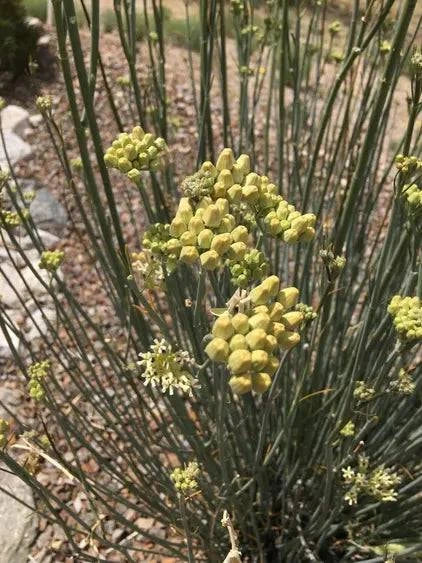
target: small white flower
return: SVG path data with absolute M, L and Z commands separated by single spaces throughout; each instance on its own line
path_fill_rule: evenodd
M 172 346 L 164 339 L 159 340 L 155 339 L 148 352 L 138 354 L 141 359 L 136 363 L 144 369 L 140 375 L 145 379 L 145 385 L 149 384 L 153 387 L 161 388 L 161 392 L 173 395 L 175 389 L 179 389 L 183 392 L 192 396 L 192 390 L 196 385 L 197 381 L 185 367 L 195 363 L 187 351 L 173 351 Z

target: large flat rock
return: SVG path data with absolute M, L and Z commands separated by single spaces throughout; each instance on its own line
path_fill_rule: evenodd
M 5 107 L 1 112 L 1 117 L 2 127 L 4 131 L 9 131 L 14 133 L 17 135 L 22 135 L 29 124 L 29 112 L 23 108 L 19 106 L 11 104 Z
M 3 470 L 5 466 L 0 466 L 0 486 L 28 505 L 26 506 L 9 496 L 6 492 L 0 491 L 0 563 L 28 563 L 29 549 L 35 538 L 37 526 L 37 518 L 32 508 L 34 503 L 31 489 L 20 479 L 16 476 Z M 14 389 L 1 386 L 0 391 L 0 399 L 12 411 L 18 410 L 21 399 L 20 393 Z M 10 418 L 7 412 L 0 403 L 0 416 L 6 419 Z
M 18 162 L 28 157 L 33 153 L 30 145 L 24 141 L 17 135 L 11 131 L 4 131 L 4 138 L 8 157 L 12 166 Z M 5 151 L 2 142 L 0 142 L 0 166 L 4 169 L 8 169 L 9 165 L 7 160 Z

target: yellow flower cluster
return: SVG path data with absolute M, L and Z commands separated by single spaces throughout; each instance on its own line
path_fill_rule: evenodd
M 28 383 L 28 387 L 30 396 L 36 400 L 40 400 L 44 397 L 43 380 L 48 375 L 50 368 L 50 360 L 45 360 L 33 364 L 29 367 L 28 372 L 30 379 Z
M 402 195 L 405 199 L 410 211 L 415 214 L 418 213 L 422 213 L 422 189 L 415 183 L 410 184 L 406 184 L 403 188 Z
M 197 462 L 191 462 L 184 468 L 175 468 L 171 474 L 170 477 L 174 484 L 175 488 L 179 491 L 184 494 L 195 492 L 198 488 L 197 476 L 201 473 Z
M 269 235 L 281 238 L 288 243 L 311 240 L 315 233 L 314 227 L 316 218 L 313 214 L 301 214 L 278 194 L 278 188 L 265 176 L 260 176 L 250 170 L 250 158 L 243 153 L 236 161 L 231 148 L 225 148 L 220 154 L 215 165 L 209 161 L 204 162 L 199 171 L 185 179 L 182 183 L 181 188 L 184 195 L 181 199 L 175 216 L 169 225 L 159 224 L 152 225 L 144 238 L 144 247 L 168 260 L 167 268 L 171 271 L 179 261 L 190 265 L 200 262 L 204 269 L 213 270 L 219 268 L 229 261 L 231 267 L 237 262 L 241 262 L 250 249 L 248 225 L 260 224 L 261 228 Z M 242 272 L 235 272 L 234 278 L 238 278 Z M 240 286 L 245 281 L 242 276 Z M 252 280 L 254 276 L 248 276 Z
M 394 295 L 388 307 L 388 312 L 392 315 L 395 328 L 398 333 L 400 338 L 404 341 L 416 341 L 422 339 L 422 303 L 420 297 L 403 297 L 399 295 Z
M 239 312 L 233 313 L 228 310 L 217 318 L 212 329 L 212 339 L 204 349 L 210 360 L 226 363 L 232 376 L 229 383 L 233 391 L 238 394 L 246 393 L 252 390 L 258 393 L 266 392 L 271 383 L 271 377 L 278 369 L 279 361 L 275 354 L 280 349 L 287 350 L 299 343 L 301 337 L 296 330 L 303 320 L 303 314 L 299 311 L 288 311 L 296 305 L 298 298 L 298 289 L 290 287 L 280 290 L 280 279 L 276 276 L 270 276 L 250 292 Z
M 141 170 L 158 170 L 161 166 L 163 157 L 167 150 L 167 146 L 163 138 L 157 137 L 150 133 L 145 133 L 141 126 L 135 126 L 131 133 L 122 133 L 113 141 L 112 146 L 108 148 L 104 156 L 104 161 L 108 167 L 117 169 L 126 174 L 128 178 L 136 183 L 141 179 Z
M 167 242 L 167 248 L 170 253 L 175 255 L 182 263 L 193 264 L 199 259 L 204 269 L 213 270 L 221 266 L 224 258 L 235 258 L 242 259 L 247 250 L 248 232 L 247 228 L 241 225 L 237 226 L 235 217 L 229 213 L 229 201 L 224 198 L 218 198 L 214 201 L 208 196 L 204 196 L 196 206 L 192 205 L 188 198 L 181 198 L 176 214 L 170 225 L 170 234 L 172 238 Z
M 398 154 L 395 159 L 396 168 L 404 174 L 411 174 L 419 172 L 422 168 L 422 159 L 420 159 L 415 156 L 405 156 L 401 154 Z
M 56 250 L 54 251 L 46 251 L 42 252 L 40 259 L 39 266 L 40 269 L 45 269 L 50 272 L 56 272 L 62 263 L 64 259 L 65 255 L 63 251 Z

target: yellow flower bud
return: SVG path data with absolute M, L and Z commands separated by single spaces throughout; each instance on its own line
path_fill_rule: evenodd
M 132 137 L 137 140 L 141 141 L 143 138 L 145 134 L 145 133 L 141 126 L 135 126 L 132 130 Z
M 271 376 L 275 374 L 279 366 L 279 361 L 277 357 L 272 355 L 269 358 L 268 362 L 264 369 L 261 371 L 270 375 Z
M 216 182 L 213 187 L 212 190 L 213 197 L 217 199 L 218 198 L 224 198 L 226 197 L 227 189 L 223 182 Z
M 187 226 L 190 220 L 193 216 L 193 210 L 191 206 L 188 198 L 182 197 L 180 200 L 176 215 L 182 219 Z
M 197 216 L 195 216 L 190 219 L 188 226 L 188 230 L 196 235 L 198 235 L 204 228 L 204 224 L 201 218 Z
M 242 170 L 242 167 L 237 163 L 236 162 L 233 166 L 232 171 L 231 170 L 233 181 L 237 184 L 243 182 L 244 176 L 245 176 Z
M 294 209 L 288 214 L 287 219 L 290 223 L 291 222 L 296 219 L 302 216 L 300 212 L 295 210 L 294 206 L 289 206 L 288 205 L 289 210 L 291 207 Z
M 180 241 L 183 246 L 196 246 L 197 241 L 197 237 L 196 236 L 193 232 L 189 231 L 185 231 L 180 237 Z
M 280 285 L 280 281 L 278 277 L 274 275 L 272 275 L 265 279 L 261 284 L 261 286 L 268 290 L 270 297 L 274 297 L 278 294 Z
M 265 349 L 267 346 L 267 336 L 266 331 L 260 328 L 251 330 L 246 336 L 246 339 L 248 346 L 251 350 Z
M 241 154 L 236 161 L 236 163 L 240 168 L 244 176 L 248 175 L 250 171 L 250 157 L 246 154 Z
M 253 391 L 260 394 L 264 393 L 270 387 L 271 383 L 271 377 L 266 373 L 262 372 L 260 373 L 252 375 L 252 387 Z
M 219 174 L 217 178 L 217 181 L 222 183 L 226 189 L 231 187 L 234 183 L 231 171 L 227 169 L 223 169 Z
M 230 258 L 233 258 L 238 260 L 242 260 L 246 253 L 247 249 L 248 248 L 246 244 L 242 242 L 236 242 L 238 243 L 234 243 L 230 246 L 229 253 Z
M 200 259 L 202 267 L 207 270 L 213 270 L 217 269 L 220 265 L 220 258 L 218 254 L 218 253 L 213 250 L 209 250 L 200 255 Z
M 268 221 L 265 221 L 266 230 L 271 236 L 275 236 L 282 232 L 282 224 L 278 218 L 273 218 Z
M 240 350 L 247 350 L 247 345 L 245 337 L 241 334 L 236 334 L 230 339 L 229 346 L 231 351 Z
M 304 231 L 307 226 L 307 220 L 304 216 L 300 216 L 292 221 L 291 222 L 291 228 L 296 230 L 299 234 L 299 235 Z
M 231 148 L 224 148 L 218 157 L 216 165 L 217 170 L 222 171 L 220 170 L 226 169 L 231 170 L 233 165 L 235 161 L 233 152 Z
M 302 312 L 298 311 L 292 311 L 286 313 L 282 316 L 281 320 L 285 327 L 289 329 L 293 329 L 297 327 L 303 320 L 304 316 Z
M 212 334 L 216 337 L 222 338 L 225 340 L 229 340 L 233 336 L 235 331 L 231 321 L 231 317 L 228 313 L 224 313 L 224 314 L 218 317 L 215 322 L 212 329 Z
M 125 146 L 124 151 L 126 158 L 127 158 L 131 161 L 132 161 L 137 158 L 137 152 L 134 145 L 133 144 L 129 144 Z
M 249 331 L 249 318 L 246 314 L 240 313 L 236 313 L 232 318 L 232 324 L 237 334 L 238 333 L 244 335 L 248 333 Z
M 286 329 L 285 328 L 284 324 L 283 324 L 279 322 L 273 322 L 272 329 L 272 333 L 279 343 L 282 334 L 284 333 Z
M 291 244 L 298 242 L 299 234 L 295 229 L 290 228 L 283 232 L 283 239 L 286 243 Z
M 186 230 L 186 226 L 182 219 L 178 216 L 176 215 L 172 221 L 170 225 L 170 234 L 174 237 L 180 237 Z
M 247 374 L 241 375 L 231 377 L 229 381 L 229 385 L 234 393 L 241 395 L 251 391 L 252 385 L 251 376 Z
M 197 213 L 199 209 L 203 209 L 204 210 L 208 208 L 212 203 L 213 205 L 213 200 L 208 196 L 204 196 L 197 205 Z
M 201 249 L 208 249 L 211 247 L 211 243 L 214 236 L 213 232 L 209 229 L 204 229 L 199 233 L 197 238 L 198 244 Z
M 289 350 L 300 342 L 300 336 L 298 333 L 289 331 L 285 331 L 280 337 L 279 342 L 280 347 L 284 349 L 285 350 Z
M 276 212 L 277 216 L 280 220 L 286 220 L 289 213 L 288 208 L 288 203 L 285 201 L 281 201 L 279 204 Z
M 248 372 L 251 368 L 251 363 L 252 359 L 251 353 L 247 350 L 234 350 L 230 355 L 228 359 L 228 366 L 230 370 L 233 374 L 239 374 Z
M 307 227 L 303 232 L 300 237 L 300 241 L 303 242 L 309 242 L 314 239 L 315 235 L 315 229 L 312 227 Z
M 312 213 L 307 213 L 303 215 L 303 218 L 306 220 L 308 228 L 309 227 L 314 227 L 316 223 L 316 215 Z
M 212 241 L 211 245 L 211 249 L 214 250 L 221 256 L 227 252 L 231 245 L 233 240 L 229 233 L 224 233 L 215 235 Z
M 233 202 L 238 202 L 241 200 L 242 192 L 242 186 L 238 184 L 233 184 L 227 191 L 227 195 L 230 201 Z
M 204 211 L 202 218 L 204 223 L 207 227 L 218 227 L 221 221 L 223 214 L 216 205 L 209 205 Z
M 249 296 L 253 304 L 258 305 L 267 303 L 270 297 L 269 290 L 261 285 L 260 285 L 251 290 Z
M 166 244 L 166 249 L 169 254 L 174 254 L 178 256 L 181 250 L 182 246 L 181 242 L 176 238 L 171 238 Z
M 267 332 L 268 329 L 271 321 L 269 315 L 264 313 L 259 313 L 254 315 L 249 318 L 249 324 L 252 330 L 253 329 L 260 328 Z
M 189 265 L 191 265 L 199 258 L 199 254 L 197 248 L 193 246 L 183 246 L 180 253 L 179 259 L 183 262 Z
M 215 202 L 215 204 L 218 208 L 223 216 L 228 214 L 230 210 L 229 207 L 229 203 L 227 199 L 225 198 L 218 198 Z
M 259 189 L 256 185 L 250 184 L 252 185 L 245 185 L 242 189 L 242 195 L 243 197 L 249 204 L 254 203 L 258 201 L 260 194 Z
M 233 215 L 229 214 L 228 214 L 223 217 L 223 218 L 218 229 L 219 234 L 220 233 L 230 233 L 234 228 L 236 224 L 236 221 Z
M 107 152 L 104 156 L 104 161 L 107 167 L 110 168 L 116 168 L 118 165 L 118 160 L 116 156 L 114 154 Z
M 260 178 L 257 173 L 251 172 L 247 174 L 245 180 L 245 185 L 255 185 L 258 187 L 260 187 L 261 182 Z
M 251 352 L 252 362 L 252 367 L 254 370 L 258 372 L 265 368 L 268 362 L 269 358 L 269 357 L 268 353 L 264 350 L 255 350 Z
M 202 165 L 200 170 L 203 172 L 205 172 L 211 174 L 213 178 L 216 178 L 218 174 L 218 172 L 214 165 L 209 161 L 205 161 Z
M 276 338 L 276 337 L 271 334 L 268 334 L 266 338 L 266 344 L 265 348 L 269 351 L 271 352 L 277 348 L 278 346 L 278 342 Z
M 118 167 L 121 172 L 126 173 L 130 170 L 132 169 L 132 165 L 130 161 L 125 157 L 123 157 L 118 159 Z
M 145 151 L 147 149 L 153 144 L 154 140 L 154 135 L 150 133 L 146 133 L 143 137 L 141 141 L 141 145 Z
M 267 193 L 275 195 L 279 194 L 278 193 L 278 189 L 276 185 L 272 183 L 268 183 L 266 187 L 267 191 Z
M 260 313 L 269 314 L 269 307 L 266 305 L 259 305 L 255 307 L 252 310 L 253 313 L 256 314 Z
M 208 344 L 205 349 L 205 352 L 212 361 L 218 362 L 222 362 L 226 361 L 229 355 L 230 351 L 228 343 L 224 340 L 220 338 L 213 338 Z
M 249 234 L 247 229 L 244 225 L 239 225 L 239 226 L 232 230 L 231 235 L 233 239 L 234 242 L 242 242 L 247 243 Z
M 277 296 L 277 300 L 283 307 L 286 310 L 291 308 L 297 304 L 299 296 L 299 290 L 294 287 L 287 287 L 280 291 Z

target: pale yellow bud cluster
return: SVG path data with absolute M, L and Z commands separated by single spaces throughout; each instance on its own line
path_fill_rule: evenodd
M 199 260 L 202 267 L 208 270 L 214 270 L 222 266 L 223 260 L 234 255 L 244 255 L 247 249 L 248 233 L 246 227 L 236 225 L 235 217 L 229 213 L 229 204 L 226 198 L 219 198 L 214 201 L 207 196 L 202 198 L 196 206 L 192 205 L 188 198 L 181 198 L 176 214 L 170 225 L 170 234 L 172 238 L 167 243 L 167 247 L 181 262 L 192 264 Z
M 167 146 L 163 138 L 154 135 L 150 133 L 145 133 L 141 126 L 135 126 L 131 133 L 122 133 L 118 135 L 117 139 L 113 141 L 112 146 L 108 148 L 104 156 L 104 161 L 108 167 L 117 169 L 126 174 L 129 179 L 136 183 L 140 182 L 142 170 L 148 170 L 155 171 L 161 168 L 163 157 L 167 151 Z
M 175 215 L 169 225 L 156 224 L 153 229 L 167 232 L 165 240 L 161 237 L 158 243 L 162 254 L 172 269 L 177 261 L 190 265 L 197 263 L 207 270 L 215 270 L 228 263 L 233 267 L 237 262 L 241 263 L 251 249 L 248 245 L 250 229 L 258 224 L 271 236 L 278 237 L 288 243 L 292 243 L 311 240 L 315 234 L 314 228 L 316 217 L 310 213 L 303 215 L 278 194 L 278 188 L 265 176 L 261 176 L 250 170 L 250 158 L 245 153 L 235 159 L 232 149 L 226 148 L 220 152 L 215 165 L 209 161 L 204 162 L 198 172 L 186 178 L 181 185 L 182 197 Z M 234 280 L 240 278 L 239 286 L 243 286 L 254 277 L 237 270 L 234 275 Z M 148 247 L 154 252 L 153 246 Z
M 420 297 L 403 297 L 399 295 L 395 295 L 391 300 L 387 311 L 392 315 L 395 328 L 401 340 L 409 342 L 414 342 L 422 339 L 422 303 Z
M 278 369 L 279 361 L 276 355 L 277 351 L 290 349 L 300 341 L 300 335 L 296 330 L 303 321 L 303 314 L 298 311 L 289 311 L 296 305 L 298 298 L 298 289 L 290 287 L 280 290 L 280 279 L 276 276 L 270 276 L 250 292 L 248 298 L 249 307 L 242 312 L 233 313 L 228 310 L 217 318 L 212 329 L 212 339 L 204 349 L 210 360 L 226 363 L 231 374 L 230 385 L 235 394 L 243 394 L 252 390 L 258 393 L 266 392 L 271 383 L 271 377 Z

